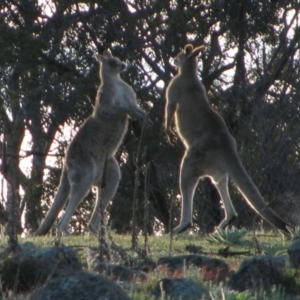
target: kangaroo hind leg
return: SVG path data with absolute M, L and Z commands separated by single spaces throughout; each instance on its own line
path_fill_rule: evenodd
M 52 205 L 46 217 L 39 228 L 38 229 L 34 234 L 35 236 L 39 236 L 47 234 L 55 221 L 59 213 L 62 209 L 64 205 L 68 198 L 70 191 L 70 186 L 66 169 L 64 167 L 63 172 L 61 178 L 59 187 L 56 195 Z
M 107 165 L 105 175 L 104 173 L 105 179 L 105 186 L 103 190 L 101 190 L 101 185 L 100 181 L 97 185 L 97 195 L 96 202 L 92 216 L 88 227 L 91 233 L 97 234 L 100 226 L 101 218 L 101 203 L 104 210 L 109 202 L 114 196 L 118 187 L 121 176 L 120 169 L 118 163 L 114 157 L 110 157 L 107 161 Z
M 182 200 L 181 213 L 181 218 L 180 223 L 173 231 L 174 234 L 180 233 L 192 226 L 192 219 L 193 201 L 194 193 L 198 183 L 200 177 L 198 173 L 198 169 L 197 164 L 194 159 L 190 159 L 186 154 L 183 159 L 181 164 L 180 177 L 180 187 Z
M 234 208 L 232 201 L 229 194 L 228 187 L 228 176 L 226 173 L 215 185 L 218 191 L 224 206 L 225 213 L 225 217 L 223 221 L 219 224 L 218 228 L 222 228 L 223 229 L 231 223 L 237 217 L 237 213 Z
M 74 170 L 69 179 L 71 187 L 69 201 L 64 214 L 58 226 L 58 231 L 68 236 L 68 226 L 72 216 L 74 212 L 82 200 L 88 192 L 94 181 L 94 176 L 92 171 L 92 167 L 84 170 Z

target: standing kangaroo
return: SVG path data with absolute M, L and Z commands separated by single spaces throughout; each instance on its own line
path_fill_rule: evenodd
M 50 229 L 68 198 L 69 200 L 66 210 L 58 226 L 59 233 L 68 234 L 67 228 L 73 213 L 89 190 L 92 185 L 97 186 L 97 195 L 95 207 L 89 225 L 89 230 L 96 234 L 100 225 L 100 204 L 101 200 L 104 209 L 110 200 L 114 195 L 117 189 L 120 178 L 120 171 L 119 166 L 114 156 L 122 141 L 127 129 L 129 116 L 136 119 L 142 120 L 146 120 L 146 113 L 137 106 L 136 97 L 135 93 L 131 87 L 121 79 L 120 73 L 126 69 L 126 64 L 115 57 L 113 57 L 109 51 L 105 51 L 103 55 L 97 55 L 97 58 L 100 63 L 100 75 L 101 83 L 97 93 L 95 107 L 93 113 L 83 124 L 68 147 L 62 172 L 59 188 L 53 203 L 45 219 L 35 234 L 37 236 L 46 234 Z M 105 179 L 106 185 L 104 190 L 100 194 L 102 176 L 105 163 Z
M 282 231 L 287 232 L 287 223 L 268 207 L 244 168 L 237 152 L 235 140 L 231 135 L 223 119 L 211 106 L 208 101 L 205 90 L 197 74 L 197 55 L 204 49 L 203 45 L 194 49 L 192 45 L 186 45 L 183 51 L 179 53 L 175 60 L 175 64 L 179 68 L 179 72 L 171 81 L 167 89 L 166 95 L 167 101 L 165 109 L 165 128 L 168 139 L 172 144 L 175 140 L 175 134 L 172 130 L 171 126 L 174 115 L 176 124 L 177 132 L 185 147 L 185 153 L 181 163 L 180 172 L 180 187 L 182 198 L 182 205 L 180 225 L 174 229 L 173 234 L 182 232 L 192 225 L 192 212 L 194 192 L 200 178 L 209 176 L 217 189 L 223 202 L 225 211 L 225 219 L 220 223 L 219 228 L 224 228 L 238 216 L 234 208 L 228 192 L 228 176 L 232 179 L 250 206 L 267 221 Z

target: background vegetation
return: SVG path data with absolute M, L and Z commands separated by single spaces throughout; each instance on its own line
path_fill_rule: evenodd
M 98 75 L 99 67 L 92 54 L 110 48 L 112 53 L 128 63 L 129 67 L 123 78 L 134 87 L 141 106 L 147 111 L 154 124 L 147 132 L 142 147 L 144 155 L 139 188 L 138 225 L 143 228 L 144 175 L 145 165 L 150 162 L 148 189 L 150 232 L 169 229 L 171 199 L 174 200 L 173 211 L 174 223 L 178 223 L 180 212 L 180 201 L 178 186 L 178 175 L 180 159 L 183 153 L 182 144 L 173 147 L 168 144 L 162 127 L 166 85 L 176 72 L 172 59 L 188 41 L 196 45 L 207 44 L 199 63 L 199 73 L 206 88 L 212 105 L 221 113 L 235 138 L 245 166 L 267 202 L 284 218 L 294 224 L 299 224 L 299 152 L 300 130 L 299 109 L 300 35 L 299 2 L 292 0 L 261 1 L 241 0 L 220 0 L 204 1 L 182 0 L 175 1 L 125 0 L 80 1 L 76 0 L 55 1 L 51 0 L 2 0 L 0 6 L 0 150 L 2 180 L 0 213 L 3 223 L 9 216 L 19 221 L 18 232 L 35 231 L 50 205 L 57 188 L 65 150 L 72 136 L 86 117 L 91 113 L 99 80 Z M 122 179 L 116 196 L 108 210 L 108 217 L 112 228 L 118 233 L 124 233 L 131 229 L 133 192 L 136 166 L 135 160 L 141 129 L 139 124 L 133 121 L 117 156 L 122 170 Z M 196 193 L 194 211 L 195 230 L 210 232 L 221 219 L 223 212 L 220 206 L 218 194 L 209 180 L 202 180 Z M 239 216 L 234 225 L 238 227 L 262 226 L 261 222 L 242 200 L 240 195 L 233 188 L 231 194 Z M 94 199 L 91 192 L 72 219 L 73 232 L 85 232 Z M 22 213 L 25 221 L 21 226 Z M 26 159 L 26 167 L 21 163 Z

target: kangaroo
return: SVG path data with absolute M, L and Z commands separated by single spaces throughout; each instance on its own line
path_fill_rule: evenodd
M 67 200 L 69 198 L 68 204 L 64 214 L 58 226 L 59 233 L 68 234 L 68 225 L 75 210 L 89 190 L 92 185 L 96 186 L 97 190 L 96 202 L 89 225 L 89 230 L 93 233 L 97 233 L 100 225 L 100 193 L 103 170 L 106 163 L 105 172 L 105 179 L 106 185 L 102 192 L 101 199 L 104 209 L 110 200 L 114 195 L 117 189 L 121 175 L 119 166 L 114 156 L 122 141 L 127 130 L 128 122 L 128 117 L 147 122 L 147 117 L 145 112 L 138 107 L 135 93 L 131 87 L 121 79 L 120 73 L 126 69 L 126 64 L 115 57 L 108 51 L 104 51 L 103 55 L 97 54 L 96 57 L 100 64 L 100 75 L 101 83 L 98 89 L 94 109 L 92 114 L 82 125 L 69 146 L 66 155 L 58 190 L 53 203 L 45 219 L 39 228 L 35 233 L 36 236 L 45 235 L 50 229 Z
M 194 192 L 200 178 L 209 176 L 218 191 L 225 208 L 225 217 L 218 227 L 223 229 L 237 217 L 237 213 L 234 208 L 228 190 L 228 176 L 232 179 L 247 202 L 259 215 L 283 232 L 288 232 L 287 226 L 290 226 L 267 206 L 257 188 L 252 181 L 244 168 L 237 152 L 235 140 L 231 135 L 223 119 L 212 107 L 208 101 L 205 90 L 197 74 L 197 58 L 200 52 L 204 49 L 203 45 L 196 48 L 189 44 L 175 57 L 175 64 L 178 68 L 178 73 L 171 81 L 166 89 L 165 126 L 166 133 L 170 143 L 174 143 L 176 139 L 175 133 L 171 126 L 175 116 L 176 130 L 185 147 L 185 151 L 180 168 L 180 189 L 182 197 L 181 218 L 180 223 L 172 232 L 176 234 L 184 231 L 192 225 L 192 212 Z

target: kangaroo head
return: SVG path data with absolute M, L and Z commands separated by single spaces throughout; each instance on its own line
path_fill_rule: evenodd
M 184 50 L 180 52 L 177 56 L 174 61 L 176 66 L 179 68 L 182 68 L 185 63 L 189 61 L 193 62 L 195 59 L 199 54 L 205 47 L 204 45 L 194 48 L 193 47 L 191 44 L 187 44 L 184 48 Z
M 95 55 L 97 59 L 101 64 L 101 66 L 100 70 L 105 73 L 119 74 L 120 73 L 126 69 L 127 65 L 119 59 L 115 57 L 114 58 L 109 50 L 107 50 L 103 52 L 103 55 L 97 54 Z

